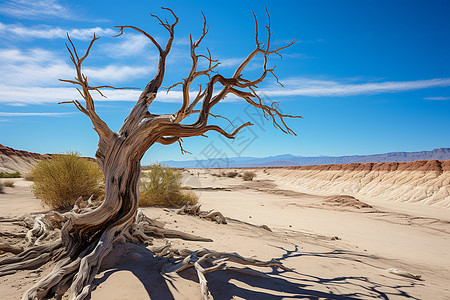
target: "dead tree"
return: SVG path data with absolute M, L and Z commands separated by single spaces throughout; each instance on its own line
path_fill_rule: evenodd
M 280 51 L 292 45 L 295 41 L 284 47 L 270 49 L 272 35 L 268 13 L 267 40 L 264 44 L 259 41 L 257 20 L 255 15 L 256 30 L 255 37 L 256 47 L 236 69 L 232 77 L 225 77 L 214 72 L 219 63 L 209 55 L 196 54 L 197 49 L 208 32 L 208 27 L 204 16 L 203 32 L 198 40 L 190 39 L 190 53 L 192 64 L 189 75 L 183 81 L 170 86 L 168 90 L 180 85 L 182 89 L 182 105 L 174 114 L 157 115 L 149 112 L 149 106 L 155 99 L 163 81 L 166 65 L 166 59 L 171 49 L 178 19 L 171 9 L 163 8 L 174 16 L 173 24 L 152 14 L 167 31 L 169 36 L 165 46 L 161 46 L 152 35 L 134 26 L 116 26 L 122 35 L 125 28 L 144 34 L 159 52 L 158 70 L 154 78 L 148 83 L 119 131 L 113 132 L 96 112 L 91 92 L 97 92 L 103 95 L 100 89 L 116 87 L 108 86 L 91 86 L 82 71 L 82 65 L 98 37 L 94 35 L 84 55 L 80 56 L 69 36 L 67 48 L 76 71 L 75 80 L 60 80 L 75 85 L 85 103 L 75 100 L 70 102 L 90 119 L 99 138 L 98 149 L 95 155 L 98 163 L 105 177 L 106 187 L 105 198 L 99 206 L 77 203 L 72 211 L 64 214 L 53 213 L 37 217 L 29 239 L 29 248 L 17 255 L 0 260 L 0 276 L 16 270 L 40 265 L 53 259 L 55 263 L 53 271 L 38 282 L 24 294 L 23 299 L 42 299 L 55 295 L 59 296 L 69 290 L 70 299 L 84 299 L 90 294 L 93 280 L 101 265 L 103 258 L 111 252 L 115 243 L 127 241 L 145 242 L 151 233 L 163 236 L 184 236 L 180 233 L 166 231 L 138 211 L 138 191 L 141 167 L 140 162 L 146 151 L 156 143 L 167 145 L 178 142 L 183 153 L 182 138 L 201 136 L 210 131 L 214 131 L 232 140 L 241 129 L 252 124 L 248 122 L 242 124 L 232 132 L 227 132 L 219 126 L 209 124 L 210 116 L 218 117 L 211 112 L 212 108 L 231 93 L 264 112 L 265 117 L 284 133 L 295 134 L 285 123 L 285 118 L 299 117 L 280 113 L 277 101 L 270 106 L 263 104 L 255 89 L 270 73 L 278 81 L 273 68 L 268 68 L 268 59 L 271 54 L 280 55 Z M 206 300 L 210 296 L 204 278 L 204 273 L 223 268 L 226 260 L 261 266 L 283 266 L 275 261 L 263 262 L 244 258 L 234 253 L 221 253 L 204 250 L 194 252 L 169 250 L 164 247 L 154 251 L 161 254 L 171 252 L 185 258 L 177 270 L 177 264 L 164 270 L 179 271 L 190 266 L 195 266 L 202 284 L 202 292 Z M 259 53 L 263 58 L 260 77 L 251 80 L 243 77 L 242 71 Z M 208 78 L 206 86 L 200 89 L 194 99 L 190 95 L 191 85 L 200 75 Z M 31 238 L 54 228 L 60 228 L 60 237 L 47 243 L 41 238 Z M 197 69 L 199 58 L 208 61 L 208 67 L 202 70 Z M 181 123 L 190 115 L 195 115 L 196 121 L 190 124 Z M 199 264 L 209 262 L 211 267 L 205 269 Z M 203 240 L 195 236 L 187 236 L 193 239 Z

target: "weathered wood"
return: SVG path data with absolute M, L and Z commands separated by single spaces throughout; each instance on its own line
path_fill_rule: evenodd
M 199 241 L 211 241 L 210 239 L 164 228 L 162 224 L 151 220 L 138 211 L 138 192 L 140 176 L 140 161 L 147 150 L 156 143 L 167 145 L 178 142 L 182 151 L 182 137 L 202 136 L 209 131 L 214 131 L 232 140 L 240 130 L 253 124 L 245 122 L 231 132 L 227 132 L 219 126 L 209 124 L 209 116 L 222 117 L 211 113 L 212 108 L 229 94 L 233 94 L 262 111 L 275 127 L 286 133 L 295 134 L 285 123 L 285 118 L 299 118 L 299 116 L 282 114 L 278 110 L 278 102 L 264 105 L 255 90 L 269 72 L 276 77 L 273 68 L 267 68 L 269 54 L 276 54 L 295 43 L 295 41 L 283 47 L 270 49 L 271 35 L 269 16 L 267 43 L 263 44 L 258 41 L 258 24 L 255 16 L 256 30 L 255 38 L 256 47 L 236 69 L 232 77 L 228 78 L 215 73 L 218 63 L 208 51 L 208 56 L 195 53 L 208 31 L 205 16 L 201 38 L 195 41 L 190 40 L 192 65 L 188 78 L 169 87 L 182 86 L 182 105 L 175 114 L 157 115 L 149 112 L 149 107 L 156 97 L 164 78 L 166 59 L 170 52 L 178 19 L 172 10 L 163 8 L 172 14 L 174 21 L 170 23 L 153 15 L 168 32 L 169 36 L 165 46 L 161 46 L 152 36 L 143 30 L 129 25 L 118 26 L 121 35 L 126 28 L 144 34 L 159 51 L 158 69 L 155 76 L 146 86 L 118 132 L 113 132 L 97 113 L 91 91 L 96 91 L 103 97 L 102 88 L 122 89 L 107 85 L 91 86 L 82 71 L 82 65 L 99 37 L 94 36 L 84 54 L 80 57 L 69 35 L 67 48 L 76 72 L 75 80 L 60 80 L 77 86 L 84 103 L 77 100 L 62 103 L 73 103 L 77 109 L 88 117 L 99 137 L 98 148 L 95 155 L 98 164 L 104 175 L 106 185 L 104 201 L 100 203 L 77 201 L 72 211 L 62 214 L 52 212 L 36 216 L 31 229 L 26 235 L 27 249 L 17 255 L 0 260 L 0 275 L 8 274 L 15 270 L 41 265 L 53 259 L 55 263 L 54 269 L 26 292 L 22 299 L 44 299 L 55 295 L 60 297 L 69 289 L 69 299 L 86 299 L 93 288 L 92 282 L 104 259 L 113 249 L 115 243 L 132 242 L 151 243 L 150 234 L 166 238 L 181 238 Z M 204 273 L 225 268 L 225 260 L 250 265 L 283 267 L 278 261 L 263 262 L 244 258 L 234 253 L 222 253 L 204 250 L 193 253 L 170 251 L 169 244 L 161 248 L 155 248 L 156 254 L 174 256 L 182 253 L 187 257 L 177 271 L 193 265 L 198 274 L 204 299 L 211 298 Z M 242 77 L 242 70 L 259 54 L 263 56 L 262 73 L 258 78 L 251 80 Z M 205 88 L 200 90 L 194 100 L 190 100 L 190 87 L 194 80 L 204 75 L 209 79 Z M 219 212 L 201 212 L 198 206 L 196 214 L 220 223 L 226 223 L 226 218 Z M 198 114 L 197 120 L 189 124 L 180 123 L 192 114 Z M 206 59 L 209 67 L 198 71 L 198 59 Z M 205 268 L 200 264 L 204 262 L 213 263 L 211 267 Z M 29 226 L 29 219 L 15 220 Z M 221 90 L 216 90 L 217 85 L 221 86 Z M 12 220 L 0 219 L 3 222 Z
M 211 210 L 212 211 L 201 211 L 201 206 L 200 204 L 192 205 L 186 204 L 175 213 L 182 215 L 186 214 L 195 216 L 217 222 L 219 224 L 227 224 L 227 221 L 223 214 L 219 212 Z

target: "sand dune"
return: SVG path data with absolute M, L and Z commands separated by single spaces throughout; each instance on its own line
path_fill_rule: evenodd
M 213 209 L 221 212 L 228 218 L 228 224 L 219 224 L 192 216 L 176 214 L 174 210 L 155 208 L 144 208 L 145 215 L 166 223 L 166 228 L 179 230 L 213 239 L 215 242 L 201 242 L 170 239 L 174 248 L 196 250 L 204 247 L 218 251 L 237 252 L 244 256 L 265 260 L 277 258 L 295 272 L 282 272 L 267 268 L 243 269 L 252 271 L 251 275 L 230 271 L 219 271 L 207 274 L 208 285 L 215 299 L 448 299 L 450 271 L 449 264 L 450 222 L 435 218 L 424 218 L 414 214 L 404 214 L 376 208 L 377 200 L 362 201 L 358 198 L 335 193 L 331 196 L 321 196 L 316 193 L 307 194 L 291 182 L 292 190 L 286 187 L 285 181 L 297 179 L 300 171 L 308 172 L 312 170 L 260 169 L 254 181 L 246 182 L 239 177 L 233 178 L 212 176 L 218 170 L 193 170 L 184 173 L 184 185 L 188 186 L 199 195 L 203 209 Z M 94 282 L 95 287 L 91 295 L 92 300 L 113 299 L 200 299 L 200 290 L 195 272 L 188 270 L 168 276 L 162 276 L 159 271 L 164 259 L 156 258 L 147 247 L 131 244 L 120 244 L 103 263 L 102 267 Z M 7 187 L 4 194 L 0 194 L 0 217 L 10 217 L 45 211 L 39 200 L 32 195 L 29 182 L 17 177 L 15 188 Z M 22 293 L 52 269 L 53 263 L 48 263 L 36 270 L 23 270 L 0 278 L 0 299 L 20 299 Z M 11 232 L 25 233 L 19 225 L 0 222 L 0 233 Z M 409 274 L 422 276 L 420 280 L 391 273 L 392 269 Z M 14 242 L 9 236 L 0 236 L 0 241 Z M 154 245 L 165 245 L 165 240 L 155 239 Z M 18 238 L 15 242 L 19 245 L 23 244 L 23 239 Z M 381 181 L 373 174 L 375 183 Z M 267 225 L 271 232 L 260 226 Z M 383 171 L 393 175 L 395 171 Z M 354 182 L 361 179 L 355 175 Z
M 0 144 L 0 172 L 13 173 L 18 171 L 23 174 L 28 173 L 38 162 L 41 159 L 48 157 L 50 155 L 43 155 L 26 151 L 14 149 Z
M 214 242 L 200 242 L 171 239 L 173 248 L 196 250 L 204 247 L 218 251 L 237 252 L 245 256 L 265 260 L 276 258 L 295 272 L 281 272 L 266 268 L 251 268 L 252 276 L 237 272 L 219 271 L 207 275 L 208 285 L 215 299 L 448 299 L 450 271 L 450 238 L 450 161 L 417 161 L 408 163 L 375 163 L 254 169 L 258 176 L 252 181 L 244 181 L 239 177 L 233 178 L 213 176 L 226 170 L 190 170 L 183 173 L 183 184 L 199 195 L 203 209 L 221 211 L 228 219 L 228 225 L 220 224 L 188 215 L 179 215 L 173 210 L 154 208 L 144 208 L 145 215 L 165 223 L 167 228 L 211 238 Z M 201 299 L 197 276 L 190 270 L 168 276 L 160 275 L 160 266 L 167 261 L 156 257 L 147 247 L 131 244 L 120 244 L 104 262 L 94 282 L 95 287 L 91 296 L 91 300 L 112 299 Z M 5 187 L 5 194 L 0 194 L 0 219 L 41 212 L 47 210 L 31 192 L 31 182 L 15 177 L 15 187 Z M 0 299 L 19 299 L 22 293 L 53 268 L 51 261 L 36 270 L 23 270 L 0 278 Z M 27 171 L 42 157 L 0 146 L 0 171 Z M 13 238 L 1 233 L 25 233 L 24 228 L 16 224 L 0 221 L 0 241 L 23 247 L 23 238 Z M 421 280 L 397 274 L 421 275 Z M 164 245 L 165 240 L 155 239 L 154 245 Z
M 421 161 L 398 163 L 375 163 L 335 165 L 323 165 L 286 168 L 275 168 L 257 169 L 257 173 L 264 178 L 269 172 L 271 179 L 282 185 L 303 192 L 324 195 L 344 194 L 356 197 L 369 203 L 381 201 L 387 203 L 407 203 L 418 204 L 440 208 L 450 208 L 450 160 L 444 161 Z

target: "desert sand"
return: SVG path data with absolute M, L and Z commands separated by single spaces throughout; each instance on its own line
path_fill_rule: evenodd
M 237 252 L 243 256 L 266 260 L 275 258 L 294 271 L 289 272 L 266 268 L 250 267 L 247 272 L 217 271 L 207 275 L 208 285 L 215 299 L 450 299 L 450 223 L 449 192 L 450 172 L 447 165 L 439 170 L 399 167 L 382 170 L 377 167 L 350 167 L 346 170 L 287 168 L 262 168 L 254 170 L 257 174 L 253 181 L 247 182 L 238 177 L 234 178 L 212 176 L 224 170 L 191 170 L 184 172 L 183 183 L 197 193 L 203 209 L 221 211 L 228 219 L 228 224 L 220 224 L 196 217 L 176 214 L 174 209 L 144 208 L 145 215 L 166 223 L 166 228 L 175 229 L 213 239 L 213 242 L 196 242 L 171 239 L 174 248 L 187 248 L 193 250 L 204 248 L 220 251 Z M 147 248 L 135 245 L 122 245 L 107 260 L 95 281 L 96 286 L 90 299 L 200 299 L 200 290 L 196 274 L 192 269 L 164 277 L 158 272 L 163 260 L 154 257 Z M 6 194 L 0 194 L 0 217 L 13 217 L 47 210 L 31 193 L 30 182 L 14 178 L 15 188 L 5 188 Z M 0 299 L 19 299 L 24 291 L 52 268 L 48 263 L 37 270 L 24 270 L 0 278 Z M 420 280 L 393 274 L 395 268 L 404 274 L 421 275 Z M 0 223 L 0 232 L 15 231 L 14 225 Z M 164 244 L 164 240 L 155 240 L 155 245 Z M 260 226 L 266 225 L 271 231 Z

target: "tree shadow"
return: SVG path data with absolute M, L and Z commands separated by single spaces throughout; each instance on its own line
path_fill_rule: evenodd
M 172 283 L 168 281 L 160 274 L 161 265 L 169 261 L 165 258 L 156 257 L 150 250 L 143 246 L 129 243 L 128 243 L 117 249 L 113 250 L 115 253 L 106 258 L 102 264 L 102 268 L 100 271 L 103 275 L 94 279 L 93 284 L 97 287 L 107 280 L 113 274 L 120 271 L 129 271 L 142 283 L 150 299 L 174 299 L 168 285 Z
M 388 285 L 363 276 L 355 276 L 323 277 L 300 273 L 295 271 L 291 272 L 280 270 L 274 267 L 271 272 L 262 272 L 255 268 L 244 268 L 254 274 L 238 272 L 232 270 L 207 273 L 208 287 L 213 297 L 218 300 L 233 299 L 237 297 L 245 299 L 279 300 L 284 299 L 388 299 L 395 296 L 416 300 L 420 300 L 403 290 L 422 283 L 388 277 L 394 282 Z M 143 285 L 150 299 L 175 299 L 168 285 L 177 291 L 176 282 L 178 275 L 184 279 L 198 283 L 198 278 L 195 270 L 191 268 L 181 272 L 177 275 L 160 275 L 160 267 L 169 260 L 165 258 L 155 257 L 151 251 L 142 246 L 129 244 L 127 253 L 119 259 L 107 263 L 115 266 L 103 268 L 103 276 L 95 279 L 93 284 L 100 285 L 116 272 L 126 270 L 132 272 Z M 320 253 L 306 252 L 302 254 L 296 245 L 293 250 L 276 247 L 283 250 L 284 254 L 276 260 L 282 262 L 288 259 L 303 256 L 308 256 L 334 258 L 349 260 L 368 265 L 365 259 L 373 256 L 348 252 L 344 251 L 333 251 Z

